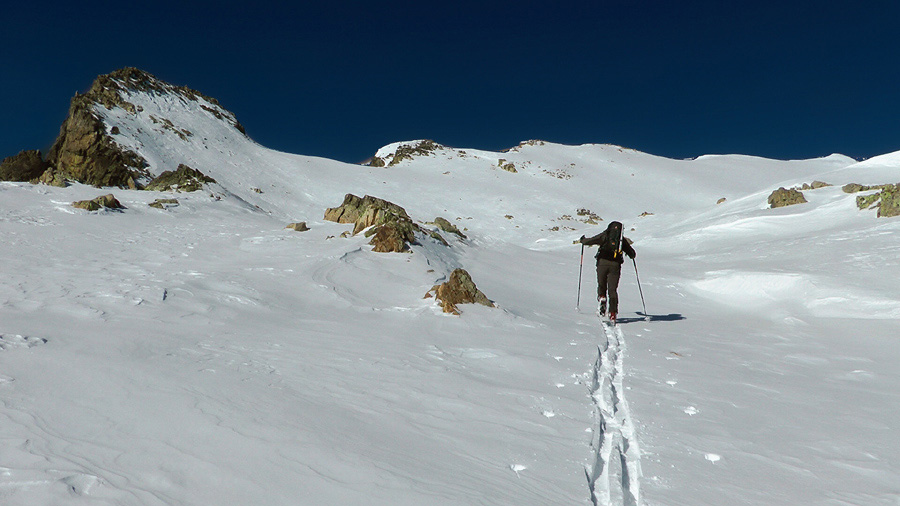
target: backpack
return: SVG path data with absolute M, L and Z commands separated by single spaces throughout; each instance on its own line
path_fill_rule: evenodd
M 603 243 L 599 244 L 599 249 L 597 255 L 599 258 L 617 259 L 622 255 L 623 229 L 622 224 L 618 222 L 611 222 L 606 231 L 606 239 Z

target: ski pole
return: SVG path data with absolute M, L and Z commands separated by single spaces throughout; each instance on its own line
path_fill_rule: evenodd
M 582 278 L 583 264 L 584 249 L 584 245 L 582 242 L 581 253 L 581 257 L 579 269 L 578 291 L 577 298 L 576 307 L 576 311 L 578 311 L 580 304 L 580 295 Z
M 644 311 L 644 316 L 647 317 L 647 313 L 646 306 L 645 304 L 641 286 L 638 272 L 636 264 L 636 259 L 632 258 L 638 285 L 640 296 L 641 296 L 642 304 Z

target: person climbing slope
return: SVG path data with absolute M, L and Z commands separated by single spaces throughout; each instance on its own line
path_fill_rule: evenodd
M 612 221 L 604 232 L 589 238 L 582 236 L 579 241 L 582 245 L 592 246 L 597 245 L 599 249 L 596 255 L 597 278 L 598 284 L 598 312 L 602 318 L 609 309 L 609 320 L 615 323 L 618 311 L 618 297 L 617 290 L 621 273 L 621 266 L 624 261 L 624 254 L 635 259 L 636 253 L 631 245 L 631 241 L 623 236 L 623 224 L 617 221 Z

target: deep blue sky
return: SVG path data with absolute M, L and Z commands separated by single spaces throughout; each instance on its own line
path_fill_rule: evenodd
M 737 153 L 779 158 L 806 158 L 840 152 L 860 159 L 900 149 L 900 1 L 659 1 L 625 0 L 440 2 L 320 0 L 313 2 L 164 2 L 17 2 L 3 7 L 0 34 L 0 158 L 25 149 L 48 148 L 59 131 L 73 93 L 87 90 L 95 76 L 126 66 L 136 66 L 174 84 L 189 86 L 217 98 L 243 122 L 250 136 L 266 147 L 358 163 L 389 142 L 427 137 L 451 146 L 497 150 L 534 138 L 570 144 L 612 143 L 678 159 L 710 153 Z

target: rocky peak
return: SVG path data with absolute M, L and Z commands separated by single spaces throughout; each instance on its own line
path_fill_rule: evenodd
M 72 99 L 67 118 L 60 129 L 60 133 L 47 156 L 50 167 L 40 180 L 66 179 L 97 186 L 114 186 L 136 188 L 150 179 L 149 164 L 140 154 L 117 143 L 110 135 L 119 133 L 118 126 L 113 126 L 108 132 L 103 117 L 103 109 L 110 111 L 120 108 L 137 121 L 143 110 L 133 97 L 142 94 L 146 97 L 174 97 L 183 103 L 196 102 L 195 107 L 202 109 L 246 135 L 244 128 L 235 118 L 233 114 L 220 106 L 217 100 L 187 87 L 169 84 L 142 70 L 128 67 L 97 77 L 87 92 L 83 94 L 76 94 Z M 171 127 L 171 122 L 150 115 L 149 119 Z M 184 131 L 178 130 L 179 138 L 186 139 Z

